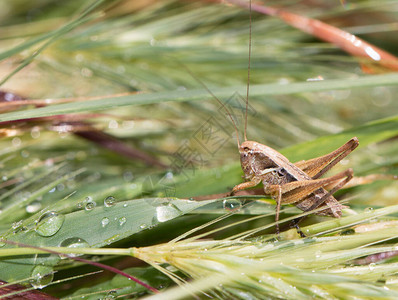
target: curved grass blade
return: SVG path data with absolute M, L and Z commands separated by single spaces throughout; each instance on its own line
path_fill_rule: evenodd
M 355 136 L 359 139 L 359 147 L 363 147 L 373 143 L 377 143 L 388 139 L 398 135 L 398 116 L 394 116 L 374 121 L 359 127 L 353 128 L 334 135 L 320 137 L 312 141 L 294 145 L 281 151 L 284 155 L 288 156 L 291 161 L 296 161 L 310 158 L 326 153 L 332 149 L 336 148 Z
M 106 97 L 96 100 L 74 103 L 66 103 L 22 111 L 5 113 L 0 115 L 0 122 L 29 118 L 33 118 L 80 112 L 105 110 L 106 109 L 135 105 L 142 105 L 160 103 L 172 101 L 176 102 L 197 101 L 211 98 L 207 90 L 203 89 L 195 90 L 162 92 L 147 94 L 138 94 L 114 97 L 115 96 Z M 286 84 L 274 84 L 252 85 L 250 90 L 251 96 L 284 95 L 305 92 L 312 92 L 327 91 L 337 89 L 349 89 L 366 87 L 397 85 L 398 81 L 398 74 L 381 74 L 383 75 L 364 76 L 354 79 L 338 79 L 326 80 L 319 82 L 305 82 Z M 212 93 L 219 98 L 228 98 L 235 92 L 242 95 L 246 92 L 246 85 L 217 88 L 212 89 Z

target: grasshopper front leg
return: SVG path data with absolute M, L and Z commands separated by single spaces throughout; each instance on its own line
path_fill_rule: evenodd
M 232 195 L 238 191 L 244 190 L 249 188 L 257 186 L 259 183 L 260 185 L 261 179 L 259 178 L 254 178 L 250 181 L 248 181 L 235 186 L 232 191 L 231 194 Z

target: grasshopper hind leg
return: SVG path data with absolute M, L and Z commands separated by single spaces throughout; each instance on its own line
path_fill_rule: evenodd
M 324 187 L 330 189 L 325 195 L 321 197 L 316 201 L 307 209 L 304 211 L 311 211 L 316 209 L 324 204 L 326 200 L 350 181 L 353 177 L 353 172 L 351 168 L 346 170 L 334 176 L 341 179 L 339 180 L 333 181 Z M 305 235 L 300 228 L 299 223 L 307 216 L 303 216 L 292 221 L 290 226 L 296 228 L 301 237 L 305 237 Z M 336 214 L 332 208 L 325 205 L 325 210 L 330 210 L 336 218 L 341 216 Z M 322 215 L 321 211 L 317 213 Z

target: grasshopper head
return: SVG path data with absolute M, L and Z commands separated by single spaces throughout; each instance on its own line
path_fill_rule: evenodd
M 261 175 L 265 170 L 277 167 L 277 165 L 271 158 L 274 154 L 275 150 L 264 145 L 253 141 L 244 141 L 239 147 L 241 166 L 246 178 L 249 179 L 257 175 Z

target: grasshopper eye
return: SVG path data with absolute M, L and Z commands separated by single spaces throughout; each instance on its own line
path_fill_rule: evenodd
M 249 151 L 250 149 L 248 147 L 244 147 L 244 151 Z
M 284 168 L 279 168 L 281 169 L 277 170 L 277 174 L 280 176 L 284 176 L 288 173 L 287 172 Z

